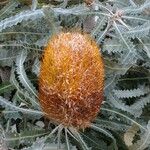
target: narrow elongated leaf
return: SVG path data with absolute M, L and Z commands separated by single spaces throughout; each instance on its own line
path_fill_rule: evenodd
M 20 54 L 18 56 L 16 60 L 16 67 L 17 65 L 16 69 L 17 73 L 19 76 L 18 76 L 20 81 L 25 88 L 31 93 L 34 94 L 35 97 L 37 97 L 37 96 L 36 92 L 37 93 L 35 88 L 32 84 L 28 78 L 24 69 L 24 66 L 23 65 L 27 56 L 27 52 L 26 50 L 22 50 Z
M 150 89 L 149 88 L 139 87 L 141 88 L 126 90 L 113 90 L 114 94 L 119 98 L 127 98 L 138 97 L 144 95 L 149 92 Z
M 43 11 L 41 9 L 37 9 L 39 10 L 31 11 L 32 10 L 23 11 L 20 13 L 16 15 L 9 18 L 3 19 L 5 20 L 0 21 L 0 31 L 4 30 L 6 28 L 11 27 L 18 24 L 19 23 L 23 21 L 26 21 L 30 19 L 33 20 L 40 18 L 44 16 Z

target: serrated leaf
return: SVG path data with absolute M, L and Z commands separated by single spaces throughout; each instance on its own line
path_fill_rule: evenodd
M 123 51 L 124 47 L 124 45 L 120 43 L 118 43 L 118 39 L 113 39 L 115 38 L 111 39 L 107 39 L 104 41 L 104 45 L 103 46 L 102 51 L 106 51 L 110 54 L 111 53 L 119 53 L 117 52 L 121 53 Z
M 6 99 L 0 96 L 0 104 L 3 108 L 7 108 L 7 110 L 10 110 L 14 111 L 14 110 L 27 114 L 34 115 L 38 115 L 42 116 L 43 113 L 42 112 L 30 109 L 27 109 L 16 106 L 11 102 L 10 102 Z
M 119 130 L 117 131 L 123 131 L 129 128 L 129 126 L 121 123 L 119 122 L 115 122 L 111 120 L 112 121 L 108 120 L 100 119 L 96 119 L 95 122 L 101 127 L 111 130 L 117 130 L 115 131 Z
M 8 143 L 6 144 L 10 146 L 14 145 L 18 145 L 23 141 L 33 141 L 38 137 L 44 136 L 48 134 L 49 132 L 46 131 L 42 129 L 43 130 L 34 129 L 30 129 L 32 130 L 26 130 L 22 131 L 19 133 L 6 132 L 5 134 L 5 138 L 3 139 Z
M 31 93 L 30 93 L 25 89 L 22 88 L 17 80 L 16 80 L 14 72 L 14 70 L 12 67 L 12 71 L 11 75 L 10 80 L 13 86 L 15 86 L 17 90 L 16 95 L 15 93 L 14 97 L 18 102 L 18 98 L 20 98 L 20 95 L 23 96 L 23 100 L 25 103 L 29 103 L 26 105 L 31 107 L 30 108 L 33 106 L 34 109 L 39 110 L 40 110 L 40 107 L 37 101 L 37 97 L 36 99 L 35 96 Z
M 148 105 L 150 102 L 150 94 L 149 94 L 145 97 L 141 98 L 132 105 L 130 107 L 132 110 L 134 116 L 136 117 L 140 117 L 141 113 L 142 114 L 144 107 Z
M 150 1 L 149 0 L 145 0 L 145 2 L 143 4 L 135 6 L 125 7 L 123 10 L 123 14 L 129 14 L 127 13 L 132 14 L 138 14 L 142 12 L 146 9 L 150 8 Z
M 108 131 L 107 130 L 100 127 L 99 126 L 98 124 L 93 124 L 92 123 L 91 128 L 105 135 L 113 140 L 114 145 L 114 149 L 117 150 L 118 150 L 116 143 L 116 140 L 112 134 Z
M 87 15 L 90 9 L 84 5 L 75 5 L 77 6 L 66 8 L 68 9 L 60 8 L 52 8 L 53 10 L 56 14 L 67 15 L 73 14 L 74 15 L 83 15 L 83 13 L 87 13 Z
M 19 119 L 23 119 L 22 118 L 21 114 L 17 111 L 11 111 L 6 109 L 5 111 L 2 111 L 2 113 L 6 119 L 14 119 L 15 120 L 19 118 Z
M 24 66 L 23 65 L 27 56 L 27 52 L 26 50 L 22 50 L 18 56 L 17 55 L 16 64 L 17 68 L 16 66 L 16 71 L 18 75 L 18 77 L 23 86 L 31 93 L 34 94 L 35 97 L 38 98 L 37 93 L 36 95 L 37 92 L 35 88 L 32 84 L 28 78 L 24 69 Z
M 141 87 L 141 88 L 134 89 L 124 90 L 113 90 L 114 94 L 119 98 L 128 98 L 139 97 L 145 95 L 147 92 L 148 94 L 148 92 L 150 89 L 148 88 Z
M 103 29 L 106 24 L 107 24 L 108 20 L 106 16 L 102 17 L 104 18 L 99 18 L 97 21 L 97 26 L 92 30 L 91 35 L 91 36 L 95 37 L 93 36 L 99 35 L 100 30 Z
M 16 15 L 9 18 L 3 19 L 5 20 L 0 21 L 0 31 L 1 31 L 9 27 L 11 27 L 18 24 L 19 23 L 23 21 L 25 21 L 30 20 L 28 19 L 34 20 L 38 18 L 40 18 L 44 16 L 43 11 L 40 9 L 34 11 L 26 10 L 28 11 L 23 11 L 20 13 Z
M 149 21 L 147 22 L 146 22 L 142 25 L 141 25 L 129 30 L 129 31 L 124 32 L 123 35 L 127 36 L 128 37 L 135 38 L 139 38 L 148 36 L 150 32 L 150 21 Z

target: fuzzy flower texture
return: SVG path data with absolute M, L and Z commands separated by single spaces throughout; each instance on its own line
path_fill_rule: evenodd
M 41 66 L 39 80 L 39 98 L 42 109 L 48 118 L 58 124 L 62 124 L 66 127 L 74 127 L 78 129 L 82 128 L 83 129 L 90 126 L 90 122 L 94 120 L 98 113 L 103 99 L 104 75 L 104 67 L 99 48 L 94 40 L 93 40 L 86 34 L 78 32 L 62 32 L 53 36 L 45 49 Z

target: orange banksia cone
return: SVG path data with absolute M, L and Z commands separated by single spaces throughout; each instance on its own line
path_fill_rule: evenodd
M 83 129 L 89 126 L 91 121 L 93 121 L 98 113 L 103 99 L 104 75 L 104 67 L 102 59 L 96 42 L 91 39 L 87 34 L 83 34 L 79 32 L 69 32 L 65 33 L 60 33 L 52 37 L 44 51 L 43 60 L 41 66 L 39 78 L 39 99 L 42 109 L 45 113 L 47 117 L 53 121 L 58 124 L 62 124 L 67 127 L 83 128 Z

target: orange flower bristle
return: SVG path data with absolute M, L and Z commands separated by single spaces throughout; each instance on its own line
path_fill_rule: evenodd
M 69 127 L 81 128 L 85 128 L 89 126 L 91 121 L 96 117 L 99 111 L 103 98 L 104 76 L 104 67 L 102 59 L 100 54 L 99 49 L 95 41 L 90 38 L 89 35 L 78 32 L 62 32 L 53 36 L 46 47 L 44 52 L 43 59 L 41 66 L 39 78 L 39 98 L 41 106 L 47 117 L 57 123 Z

